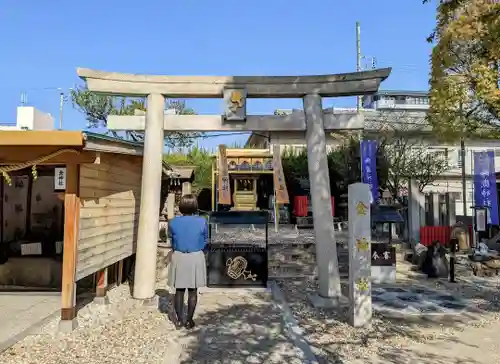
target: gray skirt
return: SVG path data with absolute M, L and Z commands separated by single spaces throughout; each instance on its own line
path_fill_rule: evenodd
M 201 251 L 190 253 L 184 253 L 176 251 L 173 254 L 170 265 L 168 281 L 168 285 L 173 288 L 192 288 L 205 287 L 207 281 L 206 262 L 204 253 Z

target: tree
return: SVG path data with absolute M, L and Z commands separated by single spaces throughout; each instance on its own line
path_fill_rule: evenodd
M 437 4 L 436 27 L 427 40 L 434 44 L 431 59 L 430 97 L 431 101 L 429 120 L 437 133 L 449 139 L 455 139 L 467 136 L 492 137 L 496 138 L 500 137 L 500 92 L 499 88 L 500 46 L 500 2 L 489 0 L 439 0 Z M 429 3 L 431 0 L 423 0 L 423 3 Z
M 419 113 L 393 112 L 376 113 L 374 118 L 367 118 L 367 127 L 379 141 L 378 153 L 379 172 L 385 175 L 379 176 L 380 186 L 389 192 L 394 201 L 403 203 L 401 192 L 408 186 L 409 179 L 415 180 L 421 193 L 427 185 L 431 184 L 450 168 L 447 153 L 430 148 L 430 143 L 435 139 L 433 129 L 426 120 L 425 116 Z
M 212 168 L 213 154 L 207 150 L 193 145 L 186 153 L 181 151 L 171 152 L 164 155 L 164 160 L 171 165 L 186 166 L 191 166 L 195 167 L 195 178 L 193 184 L 193 189 L 195 193 L 203 188 L 207 188 L 211 189 L 212 179 Z
M 146 111 L 146 103 L 144 98 L 133 98 L 115 97 L 97 94 L 84 87 L 78 87 L 70 91 L 73 107 L 84 114 L 89 128 L 107 127 L 107 120 L 109 115 L 134 115 L 136 109 Z M 178 147 L 187 147 L 192 145 L 196 138 L 201 136 L 201 133 L 193 132 L 190 133 L 178 132 L 165 133 L 165 143 L 169 148 Z M 166 109 L 174 109 L 178 115 L 191 115 L 195 114 L 194 110 L 187 107 L 185 102 L 181 100 L 167 100 Z M 126 132 L 126 138 L 136 141 L 143 141 L 144 137 L 144 132 L 134 131 Z M 114 131 L 108 131 L 116 137 L 120 136 Z

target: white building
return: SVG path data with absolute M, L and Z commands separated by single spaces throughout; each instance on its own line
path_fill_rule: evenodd
M 42 112 L 35 108 L 31 106 L 18 106 L 17 111 L 16 124 L 0 124 L 0 131 L 19 130 L 55 130 L 54 119 L 50 113 L 46 113 Z
M 431 185 L 424 188 L 425 202 L 421 216 L 421 225 L 447 225 L 455 223 L 455 215 L 458 220 L 463 220 L 464 214 L 462 195 L 462 163 L 460 142 L 452 145 L 440 142 L 429 126 L 418 128 L 409 133 L 409 137 L 415 137 L 427 144 L 430 152 L 443 153 L 449 160 L 450 169 L 444 172 L 441 177 Z M 398 123 L 404 127 L 404 123 L 413 120 L 420 123 L 425 122 L 425 115 L 429 108 L 429 97 L 427 92 L 395 91 L 381 91 L 375 94 L 363 97 L 363 112 L 365 116 L 365 126 L 364 135 L 372 133 L 376 134 L 376 124 L 393 120 L 402 120 Z M 465 141 L 465 169 L 467 190 L 466 204 L 469 208 L 466 215 L 468 221 L 473 214 L 472 157 L 474 151 L 494 150 L 496 170 L 500 171 L 500 140 L 470 139 Z M 288 148 L 298 151 L 305 148 L 305 139 L 303 133 L 271 133 L 266 136 L 260 133 L 251 135 L 246 144 L 260 148 L 265 148 L 277 144 L 281 144 L 281 150 Z M 355 113 L 356 109 L 329 108 L 324 110 L 325 113 Z M 342 140 L 330 135 L 327 141 L 327 149 L 336 148 Z M 290 113 L 292 110 L 278 110 L 277 113 Z

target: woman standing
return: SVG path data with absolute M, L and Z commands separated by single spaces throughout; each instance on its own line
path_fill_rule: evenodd
M 197 302 L 197 288 L 206 286 L 206 263 L 203 250 L 208 240 L 208 225 L 206 219 L 197 215 L 198 211 L 197 199 L 194 195 L 188 194 L 181 198 L 179 206 L 179 210 L 182 216 L 176 217 L 169 222 L 168 228 L 172 243 L 173 253 L 170 269 L 169 280 L 169 285 L 175 289 L 174 307 L 177 318 L 174 323 L 177 329 L 183 326 L 190 329 L 195 326 L 193 318 Z M 184 299 L 186 288 L 188 293 L 187 316 L 184 321 Z

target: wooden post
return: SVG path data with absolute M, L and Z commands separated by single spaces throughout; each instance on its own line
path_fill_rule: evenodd
M 123 273 L 124 261 L 122 260 L 121 259 L 118 263 L 118 269 L 117 282 L 117 286 L 120 286 L 122 284 L 123 280 Z
M 215 162 L 216 161 L 212 160 L 211 171 L 211 179 L 212 177 L 211 184 L 211 211 L 215 211 L 216 210 L 215 205 L 215 192 L 216 194 L 215 187 L 215 180 L 216 176 L 215 171 L 214 165 L 215 167 Z
M 97 272 L 96 295 L 94 301 L 95 302 L 99 304 L 109 304 L 109 298 L 107 297 L 108 279 L 108 269 L 107 267 L 103 269 L 102 269 Z
M 67 177 L 66 182 L 66 189 L 64 201 L 64 245 L 62 270 L 61 313 L 61 320 L 59 326 L 60 330 L 66 332 L 74 330 L 78 325 L 76 317 L 76 271 L 77 245 L 80 205 L 78 192 L 79 178 L 79 165 L 75 164 L 68 164 L 66 173 Z

